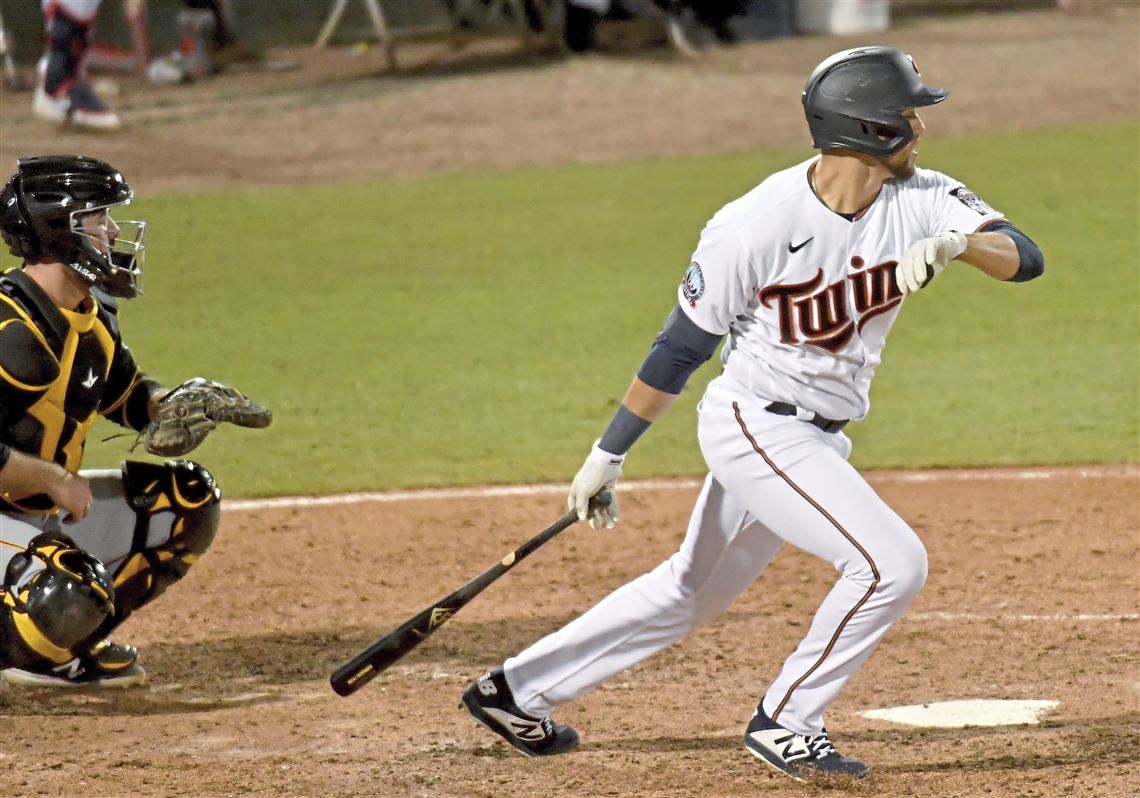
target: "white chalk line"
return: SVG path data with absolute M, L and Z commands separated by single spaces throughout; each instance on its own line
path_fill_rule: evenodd
M 566 494 L 570 482 L 538 484 L 421 489 L 415 490 L 359 492 L 318 496 L 299 496 L 223 501 L 223 508 L 232 511 L 352 505 L 356 504 L 552 495 Z M 1091 479 L 1140 479 L 1140 464 L 1068 467 L 998 468 L 867 472 L 868 480 L 873 483 L 920 483 L 1012 480 Z M 642 492 L 697 489 L 703 480 L 691 478 L 624 480 L 620 486 L 623 492 Z
M 1066 622 L 1112 622 L 1140 620 L 1140 613 L 1091 614 L 1087 613 L 1067 614 L 1063 613 L 1049 614 L 1008 614 L 962 613 L 938 611 L 915 612 L 904 617 L 904 622 L 942 621 L 953 622 L 1043 622 L 1051 621 Z

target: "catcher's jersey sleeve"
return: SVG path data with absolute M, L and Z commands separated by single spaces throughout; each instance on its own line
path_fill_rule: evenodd
M 107 380 L 107 390 L 104 396 L 104 401 L 99 410 L 100 414 L 117 424 L 137 431 L 142 429 L 150 421 L 149 400 L 150 394 L 157 383 L 149 378 L 138 368 L 129 349 L 120 341 L 112 361 Z
M 918 170 L 919 184 L 927 197 L 929 216 L 928 236 L 936 236 L 944 232 L 955 231 L 970 234 L 991 222 L 1003 218 L 1004 214 L 992 207 L 958 181 L 944 174 L 931 170 Z
M 755 279 L 747 250 L 733 224 L 722 211 L 706 225 L 678 291 L 678 300 L 682 309 L 695 324 L 707 332 L 717 335 L 726 335 L 737 316 L 745 311 L 755 290 Z

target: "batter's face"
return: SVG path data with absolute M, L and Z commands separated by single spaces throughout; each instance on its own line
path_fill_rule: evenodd
M 914 108 L 903 111 L 900 115 L 909 122 L 913 135 L 912 139 L 904 148 L 883 162 L 894 178 L 907 179 L 914 173 L 918 155 L 918 143 L 926 128 Z

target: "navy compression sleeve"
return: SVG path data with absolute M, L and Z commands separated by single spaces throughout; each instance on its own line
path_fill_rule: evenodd
M 684 385 L 695 370 L 713 355 L 723 336 L 710 333 L 697 326 L 678 305 L 671 312 L 637 375 L 641 381 L 654 388 L 672 394 L 679 394 Z
M 1008 280 L 1012 282 L 1025 282 L 1042 275 L 1044 270 L 1044 256 L 1040 249 L 1028 236 L 1006 220 L 1001 219 L 985 227 L 982 232 L 1002 232 L 1012 239 L 1017 249 L 1019 257 L 1019 267 L 1017 273 Z
M 638 378 L 647 385 L 667 393 L 678 394 L 693 372 L 712 356 L 723 336 L 708 333 L 699 327 L 677 306 L 672 311 L 655 340 L 652 348 L 638 372 Z M 624 455 L 652 423 L 638 416 L 621 404 L 598 444 L 599 448 L 612 454 Z

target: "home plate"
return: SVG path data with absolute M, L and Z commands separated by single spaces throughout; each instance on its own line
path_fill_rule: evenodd
M 1059 705 L 1059 701 L 1043 700 L 997 700 L 975 699 L 971 700 L 958 700 L 863 711 L 857 714 L 870 719 L 882 720 L 910 726 L 941 728 L 985 727 L 1012 725 L 1037 725 L 1041 715 Z

